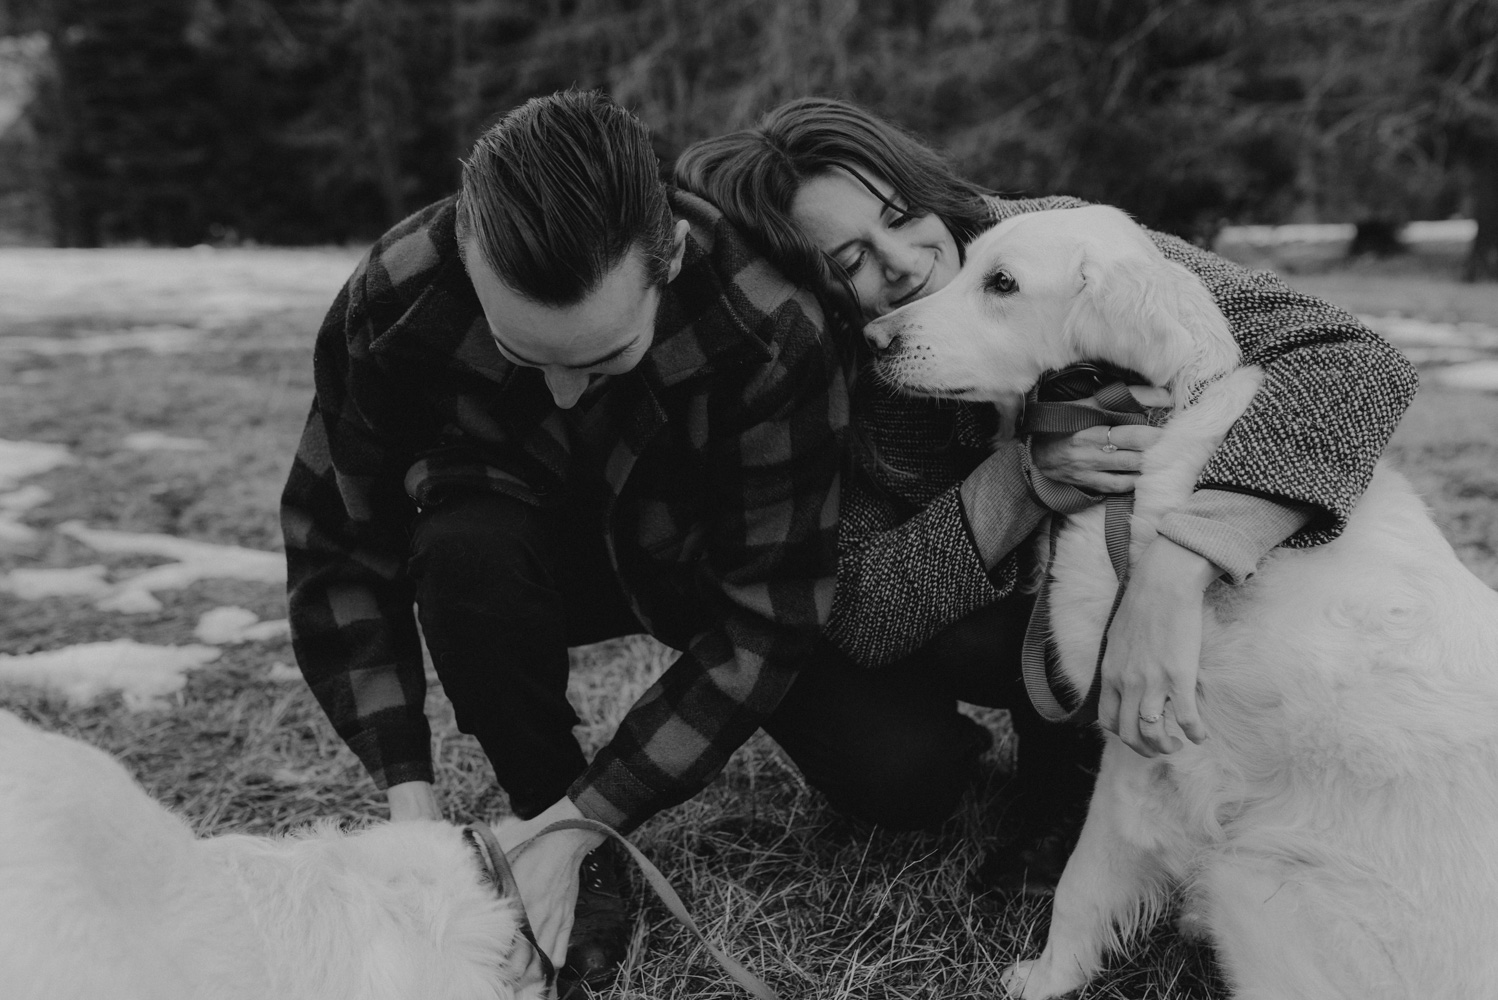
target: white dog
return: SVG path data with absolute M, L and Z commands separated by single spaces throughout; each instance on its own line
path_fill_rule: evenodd
M 231 836 L 197 839 L 183 821 L 149 798 L 112 757 L 79 741 L 31 728 L 9 712 L 0 711 L 0 996 L 21 1000 L 370 1000 L 514 1000 L 542 996 L 538 973 L 525 985 L 527 953 L 517 954 L 517 909 L 497 893 L 483 862 L 456 826 L 438 822 L 383 824 L 349 835 L 327 825 L 285 838 Z
M 1160 913 L 1172 887 L 1182 884 L 1212 937 L 1236 996 L 1245 1000 L 1498 997 L 1498 595 L 1463 568 L 1402 476 L 1381 465 L 1342 536 L 1316 549 L 1277 549 L 1245 585 L 1215 585 L 1207 593 L 1200 671 L 1200 712 L 1211 739 L 1151 762 L 1110 734 L 1084 830 L 1056 891 L 1049 941 L 1040 957 L 1009 969 L 1005 986 L 1024 998 L 1054 997 L 1078 988 L 1099 970 L 1103 954 Z M 1198 472 L 1257 390 L 1259 371 L 1238 367 L 1237 347 L 1206 289 L 1186 269 L 1167 261 L 1139 228 L 1116 210 L 1093 207 L 1020 215 L 975 240 L 962 271 L 947 288 L 885 317 L 869 333 L 890 346 L 881 362 L 887 375 L 916 393 L 1000 401 L 1029 388 L 1043 372 L 1083 360 L 1110 361 L 1172 388 L 1179 411 L 1145 459 L 1131 532 L 1134 556 L 1154 537 L 1160 517 L 1189 497 Z M 1052 567 L 1051 620 L 1068 684 L 1087 690 L 1116 583 L 1104 546 L 1101 509 L 1068 519 Z M 1218 376 L 1193 405 L 1185 406 L 1192 388 Z

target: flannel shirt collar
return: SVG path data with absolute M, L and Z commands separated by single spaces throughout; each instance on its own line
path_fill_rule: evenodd
M 674 214 L 690 225 L 681 273 L 665 288 L 656 321 L 654 342 L 638 369 L 647 382 L 669 388 L 742 362 L 763 364 L 778 354 L 770 320 L 781 307 L 801 292 L 744 241 L 714 206 L 686 192 L 672 191 L 669 197 Z M 505 384 L 518 370 L 495 347 L 478 300 L 458 253 L 454 229 L 455 199 L 449 198 L 416 215 L 373 250 L 372 254 L 397 290 L 411 284 L 418 289 L 403 315 L 372 343 L 371 350 L 394 353 L 412 350 L 444 356 L 450 366 Z

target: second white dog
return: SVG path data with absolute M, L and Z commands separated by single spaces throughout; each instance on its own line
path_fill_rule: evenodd
M 324 826 L 284 838 L 233 836 L 198 839 L 184 822 L 147 796 L 115 760 L 80 741 L 42 732 L 0 710 L 0 995 L 17 1000 L 516 1000 L 542 996 L 539 981 L 521 985 L 526 972 L 515 905 L 497 894 L 479 858 L 455 826 L 438 822 L 385 823 L 354 834 Z
M 1185 886 L 1210 932 L 1236 996 L 1246 1000 L 1498 997 L 1498 599 L 1497 595 L 1463 567 L 1403 478 L 1381 465 L 1342 536 L 1316 549 L 1277 549 L 1249 582 L 1209 589 L 1203 631 L 1199 707 L 1210 739 L 1158 761 L 1146 760 L 1110 734 L 1086 824 L 1056 893 L 1049 941 L 1040 957 L 1010 969 L 1005 985 L 1022 998 L 1055 997 L 1077 989 L 1099 970 L 1104 954 L 1159 914 L 1173 886 Z M 1168 261 L 1129 218 L 1109 208 L 1086 208 L 1019 215 L 974 241 L 961 274 L 943 290 L 882 319 L 869 332 L 890 347 L 882 361 L 886 375 L 919 393 L 998 401 L 1029 388 L 1043 372 L 1083 360 L 1111 362 L 1173 387 L 1178 406 L 1204 381 L 1224 375 L 1172 419 L 1144 462 L 1131 538 L 1135 555 L 1154 537 L 1159 518 L 1189 497 L 1198 473 L 1260 385 L 1256 369 L 1237 369 L 1239 352 L 1208 293 L 1190 272 Z M 1100 509 L 1068 519 L 1052 567 L 1052 622 L 1068 681 L 1086 691 L 1116 583 L 1106 554 Z

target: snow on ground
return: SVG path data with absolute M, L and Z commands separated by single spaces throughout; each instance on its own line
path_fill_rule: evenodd
M 36 653 L 17 655 L 0 654 L 0 683 L 13 683 L 44 688 L 61 695 L 74 704 L 90 704 L 107 692 L 120 691 L 127 709 L 137 711 L 164 705 L 165 698 L 185 686 L 185 672 L 211 662 L 220 655 L 220 650 L 208 645 L 158 646 L 123 639 L 106 642 L 87 643 Z
M 1454 388 L 1498 392 L 1498 360 L 1489 359 L 1450 365 L 1432 370 L 1430 375 L 1437 383 Z
M 71 568 L 17 568 L 0 577 L 0 588 L 23 600 L 36 600 L 57 596 L 73 596 L 96 597 L 110 593 L 111 587 L 105 578 L 107 570 L 105 566 L 98 564 Z
M 1218 235 L 1218 246 L 1230 246 L 1234 244 L 1257 246 L 1272 246 L 1296 243 L 1320 243 L 1351 242 L 1357 227 L 1351 223 L 1314 223 L 1311 224 L 1225 226 Z M 1400 238 L 1407 243 L 1468 243 L 1474 238 L 1477 227 L 1475 220 L 1465 219 L 1412 221 L 1401 228 Z
M 211 445 L 203 439 L 178 437 L 155 431 L 145 431 L 128 434 L 121 442 L 126 449 L 140 451 L 168 451 L 189 452 L 210 450 Z
M 155 595 L 155 591 L 184 589 L 202 579 L 236 579 L 284 585 L 286 581 L 285 557 L 277 553 L 189 540 L 161 534 L 92 529 L 75 520 L 60 524 L 57 531 L 104 553 L 155 555 L 172 561 L 144 570 L 122 581 L 96 604 L 101 609 L 132 613 L 153 612 L 162 609 L 162 603 Z
M 1424 370 L 1426 376 L 1436 383 L 1455 388 L 1498 392 L 1498 332 L 1498 328 L 1475 322 L 1454 323 L 1436 322 L 1398 315 L 1384 316 L 1363 316 L 1357 317 L 1387 339 Z
M 230 606 L 223 606 L 205 612 L 198 621 L 194 634 L 202 642 L 214 645 L 235 644 L 253 641 L 260 641 L 289 635 L 289 622 L 285 619 L 260 621 L 255 613 L 245 608 Z
M 28 544 L 38 536 L 36 530 L 20 522 L 21 515 L 51 498 L 50 492 L 35 486 L 18 487 L 21 480 L 74 461 L 67 448 L 58 444 L 0 439 L 0 537 L 0 545 Z
M 66 446 L 48 443 L 11 440 L 0 438 L 0 490 L 14 489 L 21 480 L 74 461 Z
M 169 354 L 190 352 L 202 348 L 205 337 L 204 331 L 180 326 L 149 326 L 72 337 L 54 336 L 0 336 L 0 354 L 33 354 L 51 357 L 71 356 L 96 356 L 121 350 L 140 349 L 155 354 Z
M 102 250 L 38 248 L 0 248 L 0 328 L 8 322 L 36 322 L 86 316 L 112 317 L 137 316 L 158 323 L 176 322 L 192 328 L 215 328 L 285 309 L 326 309 L 361 257 L 364 248 L 287 249 L 198 247 L 189 249 L 117 248 Z

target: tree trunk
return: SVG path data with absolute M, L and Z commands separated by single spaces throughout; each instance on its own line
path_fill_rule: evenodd
M 1474 214 L 1478 228 L 1463 270 L 1463 279 L 1468 282 L 1498 280 L 1498 139 L 1491 139 L 1480 144 L 1473 162 L 1474 196 Z

